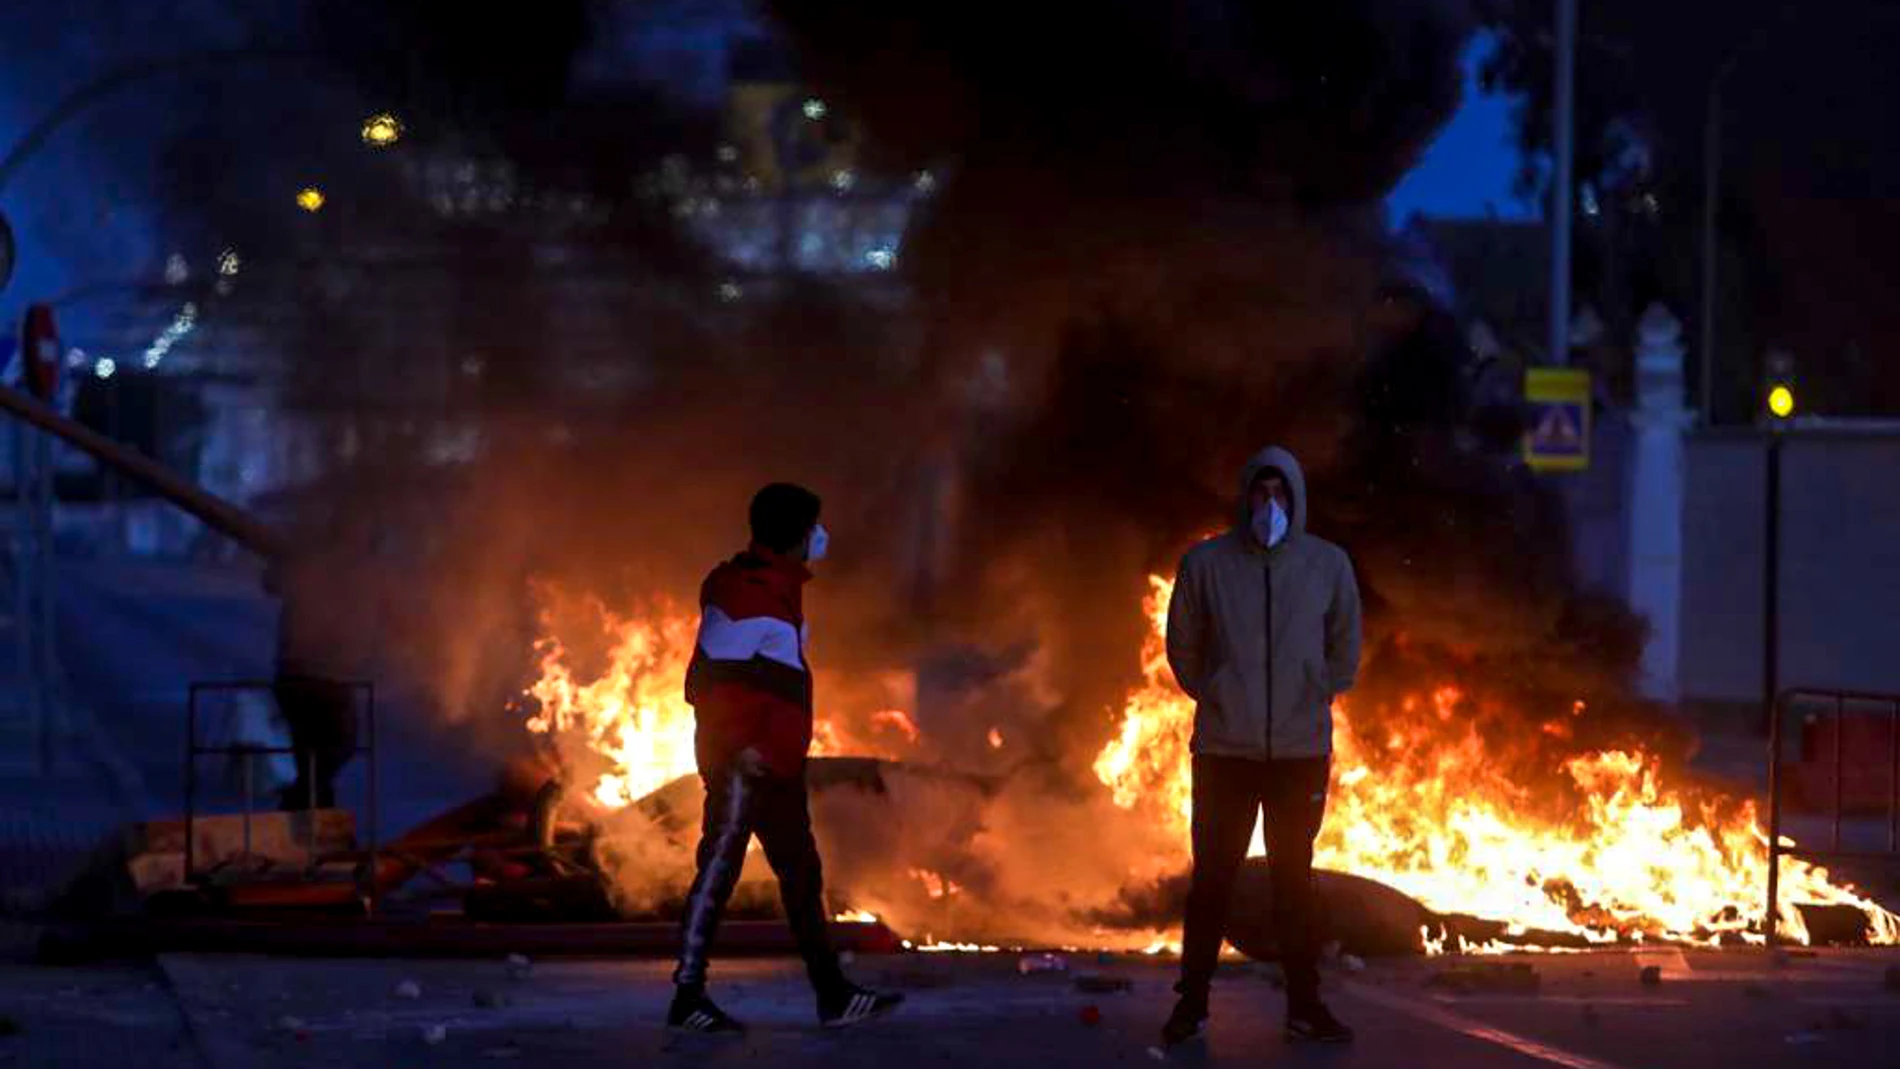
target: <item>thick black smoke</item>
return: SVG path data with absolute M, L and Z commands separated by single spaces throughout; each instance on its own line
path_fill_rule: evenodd
M 1373 605 L 1375 660 L 1414 685 L 1422 672 L 1507 678 L 1526 700 L 1621 694 L 1640 634 L 1620 612 L 1591 606 L 1573 590 L 1561 511 L 1510 464 L 1505 433 L 1480 425 L 1462 387 L 1467 355 L 1457 333 L 1388 283 L 1377 202 L 1456 105 L 1468 15 L 1463 5 L 1365 1 L 1338 5 L 1112 3 L 1023 10 L 1020 4 L 923 3 L 888 12 L 840 3 L 776 5 L 812 72 L 894 164 L 947 173 L 946 193 L 907 238 L 903 258 L 918 291 L 932 369 L 946 395 L 988 397 L 939 425 L 943 470 L 955 471 L 953 541 L 927 609 L 944 631 L 996 646 L 1042 641 L 1052 686 L 1072 714 L 1053 723 L 1094 743 L 1134 671 L 1146 572 L 1167 571 L 1188 541 L 1227 522 L 1239 460 L 1269 440 L 1291 445 L 1314 471 L 1315 527 L 1355 552 Z M 1068 752 L 1073 736 L 1044 744 Z
M 426 531 L 432 565 L 396 569 L 404 616 L 392 661 L 427 677 L 445 709 L 484 722 L 525 664 L 524 577 L 542 576 L 624 606 L 657 592 L 686 600 L 703 569 L 742 543 L 743 498 L 760 482 L 790 477 L 818 488 L 841 551 L 813 592 L 824 664 L 848 678 L 914 665 L 924 651 L 964 643 L 998 660 L 1030 649 L 1028 700 L 1065 713 L 1011 726 L 1010 739 L 1067 762 L 1096 748 L 1136 667 L 1147 573 L 1168 570 L 1188 542 L 1227 521 L 1238 462 L 1268 440 L 1292 446 L 1311 468 L 1315 527 L 1355 553 L 1373 609 L 1375 664 L 1510 676 L 1535 696 L 1616 691 L 1635 647 L 1621 615 L 1588 610 L 1571 589 L 1560 516 L 1474 428 L 1461 387 L 1463 345 L 1390 293 L 1379 201 L 1456 106 L 1469 15 L 1457 2 L 1004 4 L 925 2 L 890 8 L 834 2 L 768 5 L 820 93 L 865 130 L 866 170 L 898 178 L 928 169 L 938 187 L 902 244 L 900 301 L 797 277 L 721 302 L 718 271 L 629 188 L 677 145 L 693 160 L 710 156 L 709 117 L 673 113 L 648 92 L 575 96 L 570 70 L 590 35 L 572 3 L 522 37 L 485 14 L 435 36 L 436 4 L 414 0 L 357 35 L 364 4 L 338 4 L 314 21 L 334 75 L 359 86 L 364 107 L 388 98 L 413 119 L 407 159 L 509 159 L 535 212 L 432 218 L 396 154 L 363 162 L 362 188 L 298 235 L 315 266 L 284 271 L 268 328 L 308 353 L 299 398 L 363 414 L 377 436 L 338 481 L 346 497 L 431 502 L 386 527 Z M 456 374 L 479 365 L 456 402 L 484 435 L 479 463 L 445 481 L 380 410 L 401 398 L 325 395 L 340 384 Z M 611 212 L 596 229 L 561 229 L 548 213 L 578 197 Z M 428 251 L 425 266 L 350 258 L 376 242 Z M 925 729 L 980 740 L 990 719 Z M 485 46 L 524 57 L 499 71 Z

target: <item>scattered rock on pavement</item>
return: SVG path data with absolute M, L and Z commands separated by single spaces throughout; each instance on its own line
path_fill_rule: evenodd
M 1341 955 L 1340 964 L 1345 970 L 1351 973 L 1359 973 L 1365 971 L 1366 963 L 1362 957 L 1347 953 Z
M 1018 966 L 1019 974 L 1024 975 L 1059 972 L 1066 972 L 1068 967 L 1066 958 L 1060 955 L 1047 953 L 1025 955 L 1019 959 Z
M 1498 963 L 1478 962 L 1463 962 L 1443 969 L 1427 980 L 1427 987 L 1443 988 L 1462 993 L 1482 992 L 1492 993 L 1537 994 L 1541 985 L 1540 976 L 1529 963 L 1515 962 Z
M 1127 978 L 1095 974 L 1079 974 L 1074 979 L 1074 986 L 1079 992 L 1100 994 L 1129 992 L 1133 990 L 1133 981 Z
M 394 986 L 393 993 L 394 997 L 407 1000 L 419 999 L 421 995 L 420 985 L 412 979 L 404 979 Z
M 447 1028 L 441 1024 L 430 1024 L 422 1027 L 421 1036 L 425 1043 L 432 1046 L 437 1045 L 445 1041 L 447 1037 Z
M 294 1016 L 286 1015 L 279 1018 L 277 1022 L 277 1028 L 287 1032 L 297 1032 L 306 1028 L 306 1022 Z
M 1639 975 L 1640 983 L 1644 986 L 1659 986 L 1662 982 L 1662 971 L 1660 966 L 1651 965 L 1643 968 Z
M 520 981 L 528 979 L 532 974 L 533 967 L 530 959 L 523 955 L 517 953 L 508 955 L 505 961 L 506 975 L 512 980 Z

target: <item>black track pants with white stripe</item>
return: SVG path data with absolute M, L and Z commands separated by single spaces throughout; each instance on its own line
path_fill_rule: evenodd
M 778 882 L 787 919 L 814 986 L 823 991 L 843 982 L 838 962 L 829 942 L 823 899 L 822 868 L 811 826 L 805 779 L 767 774 L 749 777 L 733 769 L 703 773 L 706 795 L 695 879 L 688 897 L 682 925 L 682 951 L 674 979 L 678 984 L 703 984 L 719 922 L 739 878 L 751 837 L 756 833 Z

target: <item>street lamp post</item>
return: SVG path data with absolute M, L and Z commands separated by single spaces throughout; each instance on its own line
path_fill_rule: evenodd
M 1574 156 L 1575 63 L 1578 22 L 1577 0 L 1557 0 L 1556 68 L 1554 118 L 1555 165 L 1551 203 L 1552 236 L 1548 351 L 1547 358 L 1549 364 L 1560 367 L 1568 363 L 1570 332 L 1571 251 Z

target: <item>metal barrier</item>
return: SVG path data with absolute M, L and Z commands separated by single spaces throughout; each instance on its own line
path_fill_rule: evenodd
M 1768 946 L 1776 944 L 1779 900 L 1779 861 L 1790 852 L 1813 858 L 1900 860 L 1900 695 L 1808 688 L 1783 690 L 1776 699 L 1770 720 L 1769 743 L 1769 780 L 1770 812 L 1766 936 Z M 1798 701 L 1832 706 L 1834 728 L 1831 751 L 1831 835 L 1828 850 L 1792 850 L 1782 847 L 1783 723 Z M 1844 716 L 1848 703 L 1885 707 L 1889 727 L 1888 842 L 1886 851 L 1848 850 L 1842 849 L 1842 827 L 1844 808 L 1845 729 Z
M 252 776 L 253 762 L 259 757 L 284 754 L 295 756 L 298 751 L 292 747 L 266 747 L 247 744 L 205 745 L 200 740 L 200 704 L 207 693 L 261 691 L 274 696 L 277 680 L 238 680 L 218 682 L 191 682 L 188 689 L 185 800 L 184 879 L 189 885 L 196 877 L 194 853 L 198 763 L 206 756 L 239 757 L 243 762 L 244 777 L 243 850 L 247 856 L 250 851 L 254 796 Z M 376 905 L 378 841 L 378 777 L 376 757 L 376 708 L 374 683 L 364 680 L 314 680 L 352 693 L 352 716 L 359 715 L 355 695 L 362 694 L 360 732 L 350 754 L 364 759 L 366 774 L 365 844 L 370 887 L 366 903 L 373 914 Z M 310 790 L 307 825 L 307 848 L 311 863 L 315 866 L 317 841 L 315 754 L 310 755 L 302 776 Z

